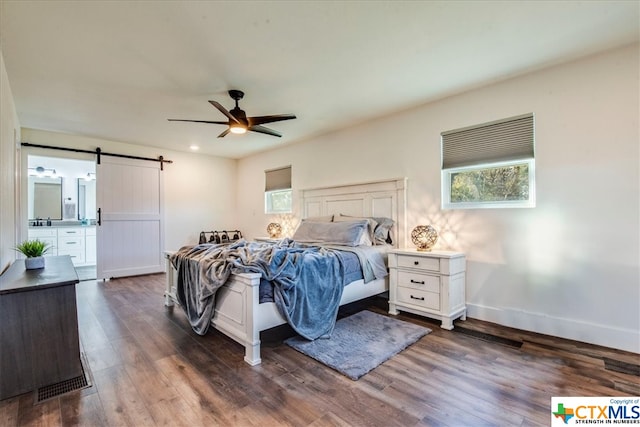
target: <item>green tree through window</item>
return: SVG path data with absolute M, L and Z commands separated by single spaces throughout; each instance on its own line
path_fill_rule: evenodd
M 500 167 L 495 167 L 451 173 L 451 188 L 450 199 L 451 203 L 480 202 L 520 201 L 529 199 L 529 171 L 527 163 Z

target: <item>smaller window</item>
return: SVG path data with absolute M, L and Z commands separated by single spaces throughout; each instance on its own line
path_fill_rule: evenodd
M 282 190 L 269 191 L 265 192 L 265 213 L 269 214 L 292 213 L 292 189 L 286 189 Z
M 487 208 L 510 207 L 535 207 L 534 172 L 535 162 L 531 159 L 525 161 L 488 164 L 473 166 L 447 169 L 442 171 L 443 192 L 442 197 L 444 209 Z
M 517 207 L 535 207 L 535 150 L 534 115 L 531 113 L 441 133 L 442 159 L 442 209 Z
M 265 171 L 265 213 L 270 214 L 292 213 L 292 208 L 291 169 L 291 166 Z

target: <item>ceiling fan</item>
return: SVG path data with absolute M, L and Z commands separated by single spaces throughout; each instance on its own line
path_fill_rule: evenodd
M 268 123 L 286 120 L 295 119 L 295 115 L 291 114 L 269 115 L 265 116 L 247 117 L 245 111 L 239 108 L 238 101 L 244 97 L 244 92 L 237 90 L 229 90 L 228 93 L 231 98 L 235 100 L 235 107 L 229 111 L 224 108 L 220 103 L 211 100 L 207 101 L 214 106 L 228 118 L 228 121 L 211 121 L 197 120 L 167 119 L 170 121 L 177 121 L 228 125 L 227 129 L 217 136 L 220 138 L 226 136 L 229 132 L 237 134 L 243 134 L 247 131 L 251 131 L 279 137 L 283 135 L 262 125 Z

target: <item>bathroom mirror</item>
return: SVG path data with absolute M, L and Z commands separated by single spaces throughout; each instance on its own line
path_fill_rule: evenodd
M 78 220 L 86 219 L 95 220 L 96 218 L 96 180 L 86 180 L 82 178 L 77 179 L 78 185 Z
M 43 219 L 62 220 L 62 177 L 43 177 L 29 176 L 28 182 L 29 188 L 29 218 L 34 219 L 38 218 Z

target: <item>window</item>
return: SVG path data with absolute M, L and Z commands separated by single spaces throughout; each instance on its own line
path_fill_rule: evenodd
M 442 133 L 442 209 L 522 207 L 535 207 L 534 118 L 533 113 Z
M 292 213 L 292 208 L 291 169 L 291 166 L 265 171 L 265 213 L 269 214 Z

